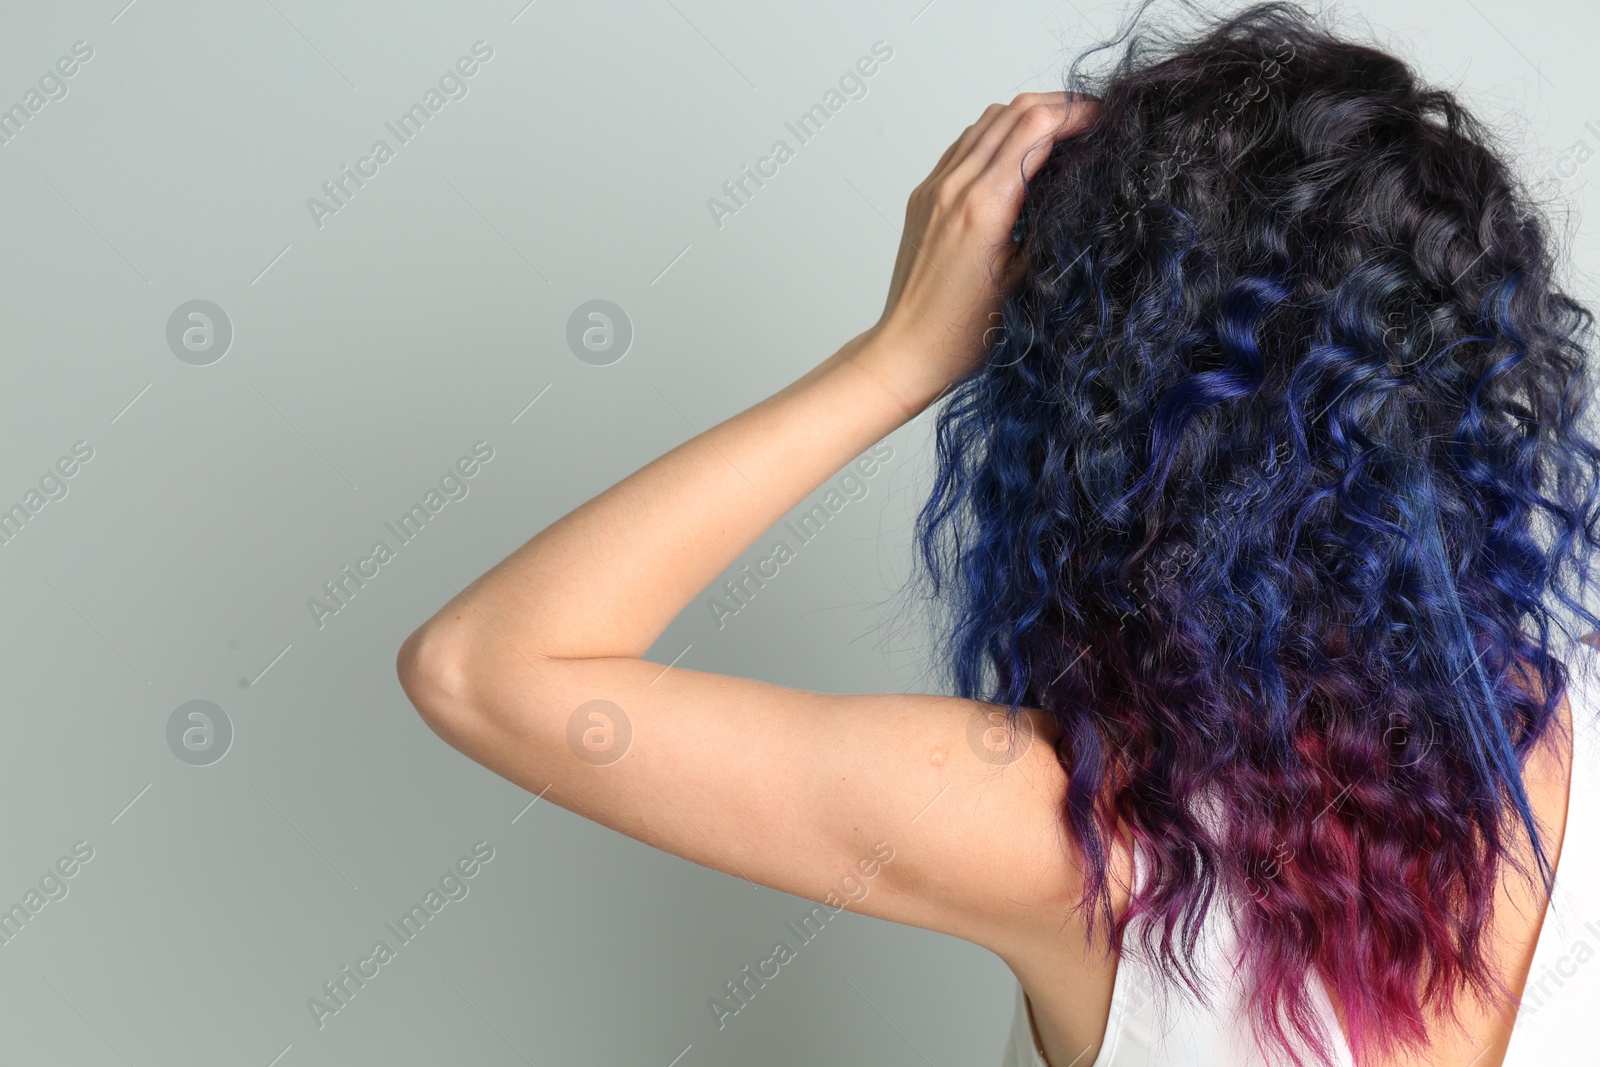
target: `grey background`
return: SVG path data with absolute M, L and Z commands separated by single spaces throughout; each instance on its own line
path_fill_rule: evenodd
M 706 1005 L 809 905 L 694 867 L 534 799 L 443 746 L 412 712 L 392 673 L 402 638 L 461 586 L 554 519 L 692 434 L 783 387 L 878 316 L 908 191 L 988 102 L 1059 85 L 1064 60 L 1117 25 L 1126 7 L 1036 0 L 753 5 L 722 0 L 363 2 L 145 0 L 36 5 L 10 0 L 0 34 L 0 107 L 9 107 L 81 39 L 95 54 L 0 151 L 5 388 L 0 393 L 0 507 L 16 502 L 80 439 L 95 454 L 0 552 L 5 699 L 0 755 L 0 907 L 11 907 L 79 840 L 95 854 L 0 952 L 0 1064 L 562 1064 L 981 1064 L 997 1062 L 1011 1007 L 1010 973 L 986 951 L 946 937 L 844 913 L 720 1033 Z M 926 686 L 926 629 L 893 594 L 908 572 L 908 525 L 927 483 L 927 418 L 892 434 L 895 458 L 750 606 L 718 630 L 701 596 L 652 649 L 652 659 L 824 691 L 882 691 Z M 1494 118 L 1571 216 L 1577 275 L 1593 271 L 1595 237 L 1577 226 L 1600 143 L 1600 16 L 1592 3 L 1408 0 L 1371 9 L 1387 40 Z M 480 839 L 496 851 L 469 886 L 320 1030 L 306 1004 Z M 496 457 L 336 615 L 319 628 L 306 604 L 480 439 Z M 879 39 L 895 52 L 824 130 L 719 229 L 705 203 L 776 139 Z M 316 226 L 306 205 L 480 39 L 495 55 L 339 212 Z M 566 348 L 568 315 L 593 298 L 616 302 L 635 329 L 626 358 L 594 367 Z M 171 312 L 196 298 L 219 304 L 235 331 L 230 351 L 207 367 L 180 361 L 165 342 Z M 168 718 L 192 699 L 220 705 L 234 733 L 223 759 L 195 767 L 168 748 Z

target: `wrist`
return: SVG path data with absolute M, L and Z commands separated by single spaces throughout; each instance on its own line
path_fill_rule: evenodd
M 902 409 L 907 420 L 916 417 L 944 393 L 960 376 L 941 371 L 934 355 L 898 335 L 884 330 L 881 323 L 859 335 L 843 353 L 843 359 L 857 368 Z

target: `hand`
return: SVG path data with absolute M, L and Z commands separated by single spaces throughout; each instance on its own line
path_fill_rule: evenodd
M 1082 131 L 1098 110 L 1098 101 L 1082 94 L 1022 93 L 1008 107 L 993 103 L 946 151 L 927 178 L 913 190 L 908 202 L 904 230 L 884 312 L 852 356 L 912 406 L 921 408 L 980 364 L 988 348 L 983 335 L 998 322 L 1001 294 L 997 281 L 1006 277 L 1016 251 L 1009 237 L 1020 211 L 1025 183 L 1043 166 L 1054 142 Z

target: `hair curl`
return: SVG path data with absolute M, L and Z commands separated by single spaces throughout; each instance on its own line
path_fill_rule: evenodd
M 1356 1063 L 1426 1044 L 1429 1012 L 1452 1018 L 1463 991 L 1499 1004 L 1509 995 L 1488 961 L 1488 927 L 1503 863 L 1549 887 L 1552 872 L 1522 781 L 1522 763 L 1551 727 L 1569 678 L 1556 641 L 1600 624 L 1586 603 L 1599 527 L 1600 453 L 1585 427 L 1592 386 L 1584 365 L 1594 315 L 1558 287 L 1552 231 L 1475 116 L 1392 54 L 1339 37 L 1294 3 L 1263 3 L 1184 38 L 1134 36 L 1108 75 L 1068 83 L 1102 98 L 1088 129 L 1057 144 L 1029 186 L 1015 233 L 1022 277 L 1005 288 L 1001 320 L 984 365 L 956 385 L 937 411 L 935 484 L 917 519 L 919 569 L 952 609 L 941 652 L 959 695 L 1049 712 L 1068 782 L 1062 817 L 1087 863 L 1083 906 L 1092 933 L 1103 915 L 1115 943 L 1140 919 L 1138 946 L 1200 996 L 1190 957 L 1209 906 L 1235 901 L 1252 1024 L 1262 1051 L 1329 1059 L 1332 1038 L 1318 1027 L 1307 980 L 1315 972 L 1343 1004 Z M 1135 841 L 1147 876 L 1122 916 L 1112 916 L 1106 857 L 1121 834 Z

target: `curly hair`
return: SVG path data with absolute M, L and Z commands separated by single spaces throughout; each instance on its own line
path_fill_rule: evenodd
M 1234 900 L 1251 1023 L 1263 1054 L 1329 1061 L 1333 1038 L 1318 1024 L 1308 980 L 1316 973 L 1343 1005 L 1356 1063 L 1426 1045 L 1428 1013 L 1454 1019 L 1463 992 L 1501 1004 L 1511 995 L 1489 962 L 1489 924 L 1504 865 L 1549 889 L 1553 872 L 1521 778 L 1524 761 L 1553 728 L 1572 668 L 1559 643 L 1600 624 L 1586 602 L 1599 530 L 1600 450 L 1588 432 L 1591 312 L 1559 288 L 1552 227 L 1478 118 L 1396 56 L 1340 37 L 1295 3 L 1268 3 L 1215 19 L 1190 36 L 1132 34 L 1108 73 L 1087 79 L 1074 62 L 1068 86 L 1101 97 L 1100 113 L 1083 133 L 1058 143 L 1029 185 L 1014 235 L 1021 276 L 1008 281 L 985 361 L 938 405 L 934 485 L 916 520 L 918 572 L 949 605 L 939 656 L 960 696 L 1046 711 L 1068 780 L 1062 816 L 1087 868 L 1081 909 L 1112 946 L 1138 920 L 1134 941 L 1169 977 L 1204 998 L 1191 958 L 1208 908 Z M 1126 836 L 1145 865 L 1127 910 L 1112 916 L 1107 850 Z

